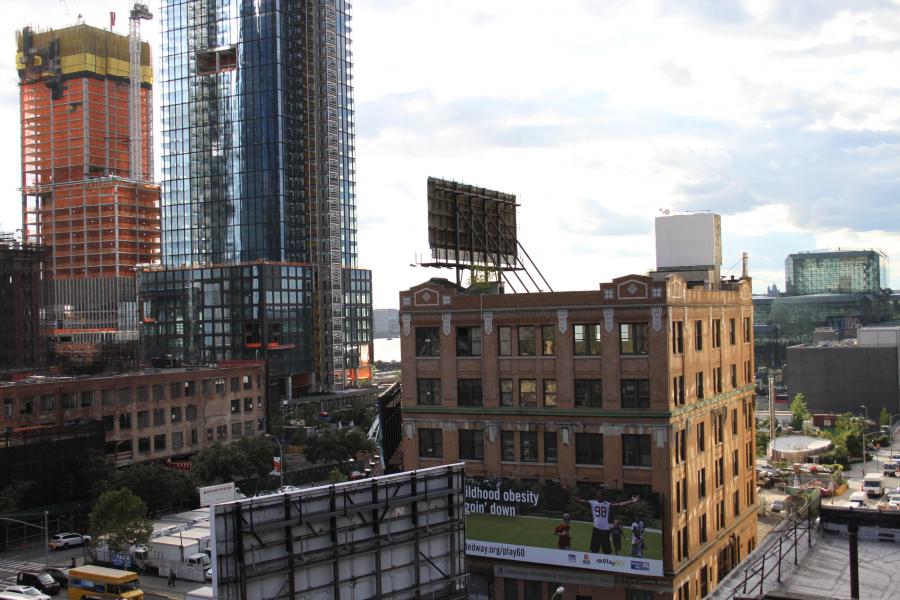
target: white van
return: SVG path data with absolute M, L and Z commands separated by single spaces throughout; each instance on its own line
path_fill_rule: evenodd
M 884 494 L 883 483 L 883 478 L 882 474 L 876 473 L 871 473 L 864 476 L 862 491 L 866 492 L 870 497 L 880 497 Z
M 849 508 L 866 508 L 866 504 L 867 496 L 866 492 L 860 491 L 851 493 L 849 500 Z

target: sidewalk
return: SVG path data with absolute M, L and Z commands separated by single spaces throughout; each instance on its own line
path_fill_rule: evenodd
M 168 582 L 166 577 L 160 577 L 145 574 L 140 576 L 141 587 L 147 599 L 162 599 L 183 600 L 188 592 L 206 585 L 212 585 L 209 583 L 181 580 L 176 580 L 174 587 L 169 587 Z

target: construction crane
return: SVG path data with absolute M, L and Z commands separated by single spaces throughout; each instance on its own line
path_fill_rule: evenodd
M 150 20 L 153 16 L 146 4 L 135 3 L 130 13 L 129 32 L 130 85 L 129 102 L 129 128 L 130 146 L 131 178 L 137 180 L 144 180 L 146 175 L 143 168 L 143 149 L 141 94 L 141 51 L 140 24 L 141 20 Z

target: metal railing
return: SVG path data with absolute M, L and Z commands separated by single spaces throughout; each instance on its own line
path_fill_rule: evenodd
M 813 544 L 819 533 L 818 518 L 821 500 L 818 495 L 805 503 L 801 508 L 784 519 L 742 563 L 725 577 L 707 598 L 718 600 L 732 600 L 751 594 L 762 595 L 766 589 L 775 587 L 799 562 Z M 803 543 L 804 534 L 806 539 L 805 547 Z

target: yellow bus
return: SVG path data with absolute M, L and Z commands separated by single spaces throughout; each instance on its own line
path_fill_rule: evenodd
M 129 571 L 90 565 L 69 569 L 68 574 L 68 596 L 70 600 L 80 600 L 84 598 L 143 600 L 144 596 L 140 586 L 137 574 Z

